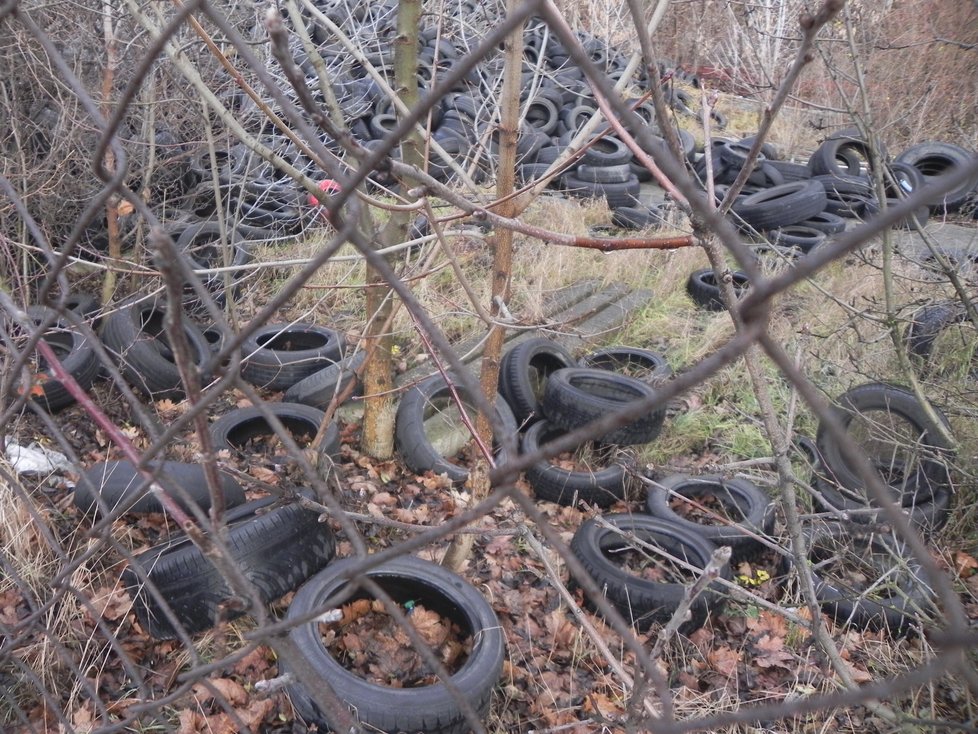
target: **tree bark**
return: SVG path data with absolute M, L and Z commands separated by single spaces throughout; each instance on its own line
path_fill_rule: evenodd
M 517 215 L 517 203 L 512 195 L 515 187 L 516 149 L 520 110 L 521 69 L 523 50 L 523 30 L 521 25 L 505 40 L 505 62 L 500 113 L 499 136 L 499 172 L 497 180 L 497 198 L 500 202 L 496 209 L 500 215 L 510 218 Z M 481 364 L 480 383 L 483 394 L 490 406 L 495 405 L 500 363 L 506 329 L 497 322 L 503 305 L 509 301 L 512 272 L 513 230 L 501 227 L 491 239 L 494 253 L 492 280 L 492 302 L 488 311 L 494 322 L 490 324 Z M 489 459 L 478 455 L 473 462 L 467 484 L 473 502 L 479 502 L 489 494 L 491 487 L 488 475 Z M 458 570 L 470 554 L 475 536 L 466 534 L 454 537 L 443 561 L 445 566 Z M 484 446 L 492 447 L 493 434 L 491 418 L 480 411 L 476 421 L 476 430 Z M 515 12 L 519 3 L 515 0 L 508 0 L 507 12 Z

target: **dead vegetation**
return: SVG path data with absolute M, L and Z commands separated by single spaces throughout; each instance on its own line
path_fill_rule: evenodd
M 270 637 L 246 617 L 194 638 L 191 645 L 152 641 L 137 623 L 118 578 L 125 559 L 177 531 L 172 518 L 124 518 L 94 526 L 72 507 L 69 487 L 45 474 L 20 477 L 5 463 L 0 472 L 0 724 L 14 731 L 99 731 L 122 726 L 134 731 L 300 731 L 283 693 L 257 689 L 279 673 Z M 937 730 L 974 728 L 976 691 L 965 680 L 936 667 L 946 650 L 927 636 L 901 640 L 824 621 L 844 672 L 833 669 L 813 635 L 804 596 L 794 582 L 780 587 L 777 565 L 769 557 L 736 567 L 726 610 L 690 637 L 671 639 L 657 665 L 671 693 L 677 732 L 688 719 L 699 731 L 741 732 L 735 712 L 765 704 L 765 732 Z M 534 518 L 521 503 L 506 498 L 472 523 L 478 545 L 463 574 L 489 598 L 506 632 L 507 658 L 485 727 L 492 732 L 637 731 L 636 673 L 643 665 L 623 637 L 597 615 L 588 614 L 561 555 L 542 538 L 543 526 L 566 543 L 594 509 L 541 504 Z M 899 364 L 887 329 L 894 318 L 902 328 L 921 304 L 957 297 L 944 276 L 897 252 L 892 263 L 890 303 L 884 293 L 884 245 L 873 239 L 773 298 L 766 334 L 793 360 L 810 385 L 829 400 L 861 381 L 901 379 Z M 631 314 L 624 330 L 590 346 L 629 343 L 662 352 L 677 372 L 694 369 L 736 335 L 730 315 L 696 310 L 684 291 L 687 274 L 710 263 L 702 250 L 599 252 L 565 247 L 517 234 L 508 314 L 513 328 L 558 333 L 566 326 L 547 321 L 546 297 L 588 277 L 652 291 L 650 304 Z M 88 172 L 96 135 L 67 86 L 36 83 L 57 76 L 43 53 L 11 15 L 0 26 L 18 27 L 3 50 L 1 139 L 16 155 L 5 157 L 2 174 L 55 249 L 63 243 L 103 184 Z M 937 8 L 922 2 L 899 8 L 859 39 L 873 86 L 874 123 L 893 146 L 933 136 L 974 144 L 974 110 L 950 87 L 955 79 L 975 79 L 973 39 L 945 40 L 969 29 L 970 8 Z M 775 459 L 743 360 L 710 374 L 674 398 L 663 434 L 629 461 L 660 476 L 675 471 L 741 474 L 779 494 Z M 229 299 L 224 314 L 237 329 L 285 289 L 292 295 L 277 317 L 327 324 L 357 340 L 363 331 L 365 267 L 357 246 L 345 245 L 299 287 L 295 273 L 330 246 L 331 230 L 311 229 L 302 236 L 261 243 L 238 299 Z M 958 323 L 942 335 L 930 364 L 919 365 L 922 388 L 947 414 L 957 441 L 954 515 L 929 547 L 972 623 L 978 616 L 975 460 L 978 456 L 973 329 Z M 472 498 L 436 477 L 412 475 L 399 462 L 373 460 L 360 449 L 361 417 L 356 409 L 341 413 L 343 452 L 333 491 L 371 551 L 395 548 L 426 530 L 436 529 L 469 508 Z M 485 332 L 484 307 L 491 299 L 492 234 L 470 217 L 446 221 L 447 241 L 429 243 L 396 260 L 397 275 L 454 346 Z M 220 151 L 229 141 L 212 137 L 221 129 L 170 66 L 161 62 L 128 111 L 131 188 L 152 198 L 166 170 L 166 140 L 147 133 L 169 125 Z M 107 269 L 117 274 L 117 294 L 163 288 L 146 245 L 147 227 L 110 196 L 129 248 L 119 262 L 82 239 L 63 272 L 74 288 L 99 293 Z M 3 433 L 24 444 L 37 439 L 83 465 L 118 453 L 79 405 L 49 419 L 33 411 L 9 413 Z M 44 250 L 5 190 L 1 285 L 17 304 L 28 304 L 45 276 Z M 72 37 L 75 26 L 94 27 L 98 14 L 56 3 L 36 11 L 99 104 L 98 54 Z M 719 19 L 689 15 L 690 3 L 674 3 L 662 28 L 668 52 L 685 65 L 713 62 L 701 41 L 719 31 Z M 554 232 L 583 235 L 610 220 L 606 207 L 544 195 L 521 220 Z M 792 437 L 813 435 L 820 419 L 781 370 L 764 358 L 761 365 L 779 420 Z M 803 161 L 821 134 L 808 124 L 822 115 L 791 108 L 778 117 L 771 136 L 788 157 Z M 400 305 L 389 326 L 398 373 L 430 359 L 416 320 Z M 95 401 L 140 451 L 156 444 L 117 389 L 104 381 L 94 388 Z M 612 8 L 574 6 L 566 15 L 581 26 L 625 44 L 627 19 Z M 149 39 L 121 13 L 115 33 L 126 38 L 111 99 L 120 94 Z M 302 483 L 275 465 L 238 465 L 252 496 Z M 218 93 L 230 88 L 209 53 L 182 27 L 177 36 Z M 717 107 L 731 118 L 725 135 L 753 132 L 758 115 L 738 98 L 722 96 Z M 200 441 L 189 423 L 162 449 L 168 458 L 197 461 Z M 798 93 L 841 110 L 844 104 L 818 73 L 807 76 Z M 933 665 L 932 675 L 868 698 L 847 687 L 882 683 Z M 811 468 L 794 452 L 802 514 L 820 514 L 805 487 Z M 839 705 L 803 712 L 799 700 L 842 690 L 854 695 Z M 888 75 L 909 66 L 947 70 L 931 88 L 926 74 L 903 85 Z M 183 420 L 191 404 L 166 401 L 151 408 L 163 425 Z M 249 38 L 264 48 L 264 30 L 244 8 L 234 9 Z M 250 399 L 233 388 L 208 405 L 212 416 Z M 345 631 L 343 649 L 354 658 L 371 632 Z M 440 561 L 448 540 L 438 537 L 418 551 L 422 557 Z M 445 632 L 422 612 L 419 617 L 436 645 Z M 792 264 L 771 260 L 762 267 L 768 277 L 786 273 Z M 386 675 L 389 649 L 380 646 L 379 662 L 361 663 Z M 952 649 L 974 663 L 974 648 L 969 639 Z M 654 632 L 635 636 L 646 651 L 657 641 Z M 641 512 L 642 503 L 630 500 L 612 511 Z M 960 271 L 970 293 L 975 287 L 974 269 Z M 288 596 L 271 609 L 277 620 L 288 606 Z M 430 198 L 436 212 L 452 211 L 441 199 Z M 525 499 L 531 490 L 520 480 L 513 490 Z M 456 659 L 460 641 L 453 641 L 445 659 Z M 828 44 L 827 64 L 843 64 Z M 791 541 L 782 529 L 775 540 L 786 549 Z M 681 234 L 693 231 L 686 218 L 678 218 Z M 702 140 L 702 125 L 682 120 Z M 356 550 L 346 538 L 338 555 Z

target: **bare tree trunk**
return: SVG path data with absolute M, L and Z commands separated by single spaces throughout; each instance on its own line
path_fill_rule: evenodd
M 499 164 L 496 196 L 500 203 L 495 209 L 501 216 L 514 217 L 518 214 L 517 204 L 512 196 L 515 186 L 516 150 L 520 111 L 521 68 L 523 52 L 523 30 L 521 26 L 507 37 L 505 44 L 505 62 L 499 128 Z M 496 321 L 509 297 L 512 272 L 513 230 L 501 227 L 491 240 L 494 250 L 492 281 L 492 301 L 489 312 L 494 321 L 490 326 L 481 364 L 480 382 L 482 391 L 489 405 L 494 405 L 497 392 L 498 377 L 505 332 L 505 328 Z M 476 456 L 467 485 L 474 503 L 480 501 L 490 493 L 487 457 Z M 458 570 L 470 553 L 475 536 L 469 533 L 455 536 L 442 564 Z M 492 446 L 492 433 L 491 418 L 480 411 L 476 423 L 476 430 L 484 446 Z M 515 0 L 508 0 L 507 11 L 514 12 L 519 3 Z
M 389 326 L 394 305 L 392 292 L 382 277 L 368 265 L 367 276 L 366 309 L 369 318 L 364 344 L 369 356 L 364 370 L 365 410 L 363 428 L 363 449 L 369 455 L 379 459 L 387 459 L 393 455 L 395 410 L 393 386 L 392 342 Z M 400 0 L 398 8 L 397 34 L 394 40 L 395 55 L 394 62 L 395 92 L 409 110 L 418 102 L 417 65 L 421 0 Z M 379 246 L 384 247 L 406 240 L 413 212 L 394 211 L 379 236 Z M 423 163 L 417 133 L 411 133 L 401 143 L 402 161 L 420 167 Z
M 102 101 L 103 113 L 106 117 L 110 117 L 112 92 L 117 64 L 117 47 L 113 23 L 114 13 L 110 0 L 103 0 L 102 6 L 103 31 L 106 56 L 106 64 L 102 76 Z M 121 261 L 121 247 L 118 220 L 118 208 L 119 200 L 117 196 L 111 196 L 106 205 L 106 219 L 108 239 L 108 255 L 115 262 Z M 102 302 L 108 304 L 115 290 L 116 272 L 109 267 L 105 272 L 102 288 Z M 116 163 L 114 154 L 111 148 L 107 148 L 104 161 L 106 170 L 114 172 Z

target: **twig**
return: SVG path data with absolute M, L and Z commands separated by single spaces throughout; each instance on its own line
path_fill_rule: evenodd
M 524 528 L 521 538 L 528 544 L 543 564 L 548 573 L 549 581 L 558 592 L 571 613 L 620 680 L 626 691 L 635 688 L 635 682 L 633 678 L 622 666 L 618 658 L 610 649 L 604 637 L 599 633 L 583 611 L 576 602 L 550 561 L 547 551 L 528 528 Z M 653 716 L 658 716 L 659 713 L 646 697 L 642 702 L 646 711 Z
M 680 626 L 687 620 L 692 605 L 700 594 L 704 592 L 711 583 L 718 578 L 722 570 L 729 562 L 732 549 L 728 546 L 720 546 L 712 552 L 710 559 L 697 579 L 685 588 L 684 595 L 672 617 L 659 633 L 650 655 L 655 660 L 660 657 L 666 644 L 677 634 Z

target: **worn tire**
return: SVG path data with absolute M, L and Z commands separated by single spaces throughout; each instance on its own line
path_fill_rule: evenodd
M 302 379 L 286 390 L 283 396 L 283 402 L 300 403 L 324 410 L 329 406 L 335 395 L 345 391 L 350 383 L 356 383 L 349 397 L 362 396 L 362 385 L 356 374 L 366 359 L 366 351 L 360 351 Z
M 815 493 L 816 502 L 827 510 L 837 510 L 845 513 L 846 518 L 858 523 L 883 523 L 887 521 L 886 514 L 866 497 L 857 492 L 841 488 L 832 481 L 815 442 L 807 437 L 801 437 L 796 442 L 811 466 L 811 486 Z M 953 492 L 950 487 L 938 487 L 931 498 L 899 508 L 919 531 L 929 535 L 941 529 L 948 522 Z
M 688 279 L 686 288 L 689 296 L 700 307 L 713 311 L 720 311 L 726 308 L 721 293 L 721 289 L 717 282 L 715 273 L 711 267 L 692 272 Z M 749 288 L 749 280 L 747 274 L 741 271 L 731 273 L 734 290 L 738 299 L 743 297 Z
M 448 415 L 442 408 L 451 406 L 450 411 L 456 410 L 451 395 L 451 390 L 441 375 L 435 375 L 414 385 L 402 397 L 397 409 L 395 431 L 395 444 L 406 465 L 413 471 L 420 474 L 429 471 L 436 475 L 445 474 L 453 483 L 462 484 L 468 478 L 469 468 L 452 462 L 449 458 L 458 454 L 471 437 L 462 423 L 447 425 Z M 503 425 L 506 437 L 517 436 L 518 424 L 507 402 L 497 394 L 495 404 L 497 420 Z M 432 421 L 432 428 L 437 428 L 439 422 L 450 429 L 443 438 L 446 448 L 433 444 L 425 424 Z M 456 389 L 466 408 L 466 412 L 473 421 L 476 416 L 474 402 L 460 385 L 456 385 Z M 494 444 L 497 464 L 505 461 L 507 455 L 499 449 L 500 438 L 496 432 Z
M 796 223 L 809 218 L 825 210 L 827 199 L 824 186 L 816 178 L 788 183 L 762 190 L 738 199 L 731 208 L 733 212 L 750 226 L 762 231 Z
M 606 136 L 592 142 L 582 155 L 582 163 L 595 167 L 603 167 L 627 165 L 632 157 L 632 153 L 620 139 L 612 136 Z
M 476 713 L 484 718 L 488 712 L 492 691 L 500 677 L 505 655 L 503 630 L 492 608 L 479 591 L 458 575 L 438 565 L 408 555 L 385 562 L 361 574 L 380 586 L 399 605 L 415 602 L 450 618 L 473 640 L 472 652 L 462 666 L 451 675 L 449 681 L 469 702 Z M 422 734 L 464 734 L 472 729 L 455 698 L 442 681 L 423 687 L 395 688 L 372 683 L 352 673 L 333 657 L 324 644 L 317 621 L 297 623 L 288 634 L 302 654 L 305 661 L 350 709 L 356 719 L 372 732 L 418 732 Z M 330 608 L 330 601 L 348 586 L 348 569 L 360 559 L 346 559 L 334 563 L 307 581 L 296 594 L 287 613 L 287 621 L 306 617 L 313 612 Z M 293 705 L 308 725 L 315 725 L 325 732 L 332 725 L 299 680 L 294 680 L 285 686 Z M 357 590 L 344 603 L 373 596 L 365 591 Z M 288 659 L 281 657 L 279 674 L 289 671 Z
M 247 456 L 246 448 L 249 441 L 258 438 L 275 436 L 273 428 L 257 406 L 234 409 L 210 425 L 210 433 L 216 451 L 225 450 Z M 321 410 L 305 405 L 283 402 L 268 402 L 263 406 L 280 420 L 283 425 L 291 434 L 305 436 L 311 439 L 316 435 L 325 415 Z M 327 428 L 320 446 L 319 455 L 335 461 L 339 457 L 340 443 L 339 430 L 336 422 L 332 421 Z
M 629 542 L 615 531 L 601 526 L 594 518 L 584 522 L 570 541 L 571 550 L 617 611 L 640 631 L 647 631 L 654 623 L 665 623 L 671 618 L 684 596 L 686 584 L 650 581 L 633 575 L 613 562 L 608 554 L 629 548 Z M 653 517 L 641 515 L 612 514 L 603 516 L 605 521 L 647 543 L 660 546 L 669 553 L 697 568 L 705 568 L 715 548 L 712 543 L 698 534 Z M 714 581 L 692 604 L 689 617 L 679 628 L 680 633 L 687 635 L 702 627 L 710 613 L 718 611 L 723 605 L 722 587 Z M 728 563 L 721 571 L 722 578 L 730 580 L 730 571 Z M 690 584 L 694 577 L 690 571 Z M 590 599 L 585 600 L 593 608 Z
M 578 501 L 604 508 L 609 507 L 616 502 L 625 498 L 626 488 L 626 473 L 624 465 L 616 464 L 595 468 L 591 471 L 578 471 L 565 469 L 552 463 L 548 460 L 544 460 L 526 469 L 526 479 L 537 498 L 566 506 L 576 506 Z M 525 432 L 522 438 L 522 451 L 526 454 L 534 452 L 542 445 L 566 433 L 563 429 L 558 428 L 545 421 L 538 421 Z
M 624 206 L 615 208 L 612 212 L 612 222 L 615 226 L 625 229 L 633 229 L 638 230 L 650 227 L 662 227 L 667 221 L 667 215 L 660 205 L 652 208 L 641 206 Z
M 906 636 L 915 632 L 924 618 L 936 612 L 933 602 L 934 593 L 921 566 L 906 548 L 892 536 L 856 531 L 849 524 L 825 523 L 806 532 L 815 585 L 815 594 L 823 610 L 840 624 L 885 631 L 894 636 Z M 823 565 L 840 556 L 847 566 L 860 561 L 865 562 L 857 571 L 867 582 L 851 584 L 827 578 Z M 865 594 L 874 587 L 879 587 L 879 594 L 870 599 Z M 892 591 L 886 589 L 894 582 L 898 582 Z
M 799 225 L 812 228 L 828 235 L 838 234 L 846 230 L 846 225 L 845 219 L 835 214 L 828 212 L 822 212 L 798 223 Z
M 910 147 L 897 157 L 897 162 L 909 164 L 915 167 L 922 175 L 925 181 L 929 183 L 959 167 L 967 165 L 974 160 L 975 155 L 960 147 L 949 143 L 935 142 L 924 142 Z M 930 202 L 931 211 L 937 214 L 958 211 L 968 199 L 970 193 L 978 187 L 978 174 L 973 174 L 970 178 L 942 196 L 938 201 Z
M 543 394 L 546 382 L 550 375 L 558 369 L 574 366 L 575 361 L 570 352 L 556 342 L 545 337 L 537 337 L 522 342 L 509 349 L 503 356 L 500 364 L 498 380 L 498 391 L 510 406 L 518 424 L 524 426 L 541 418 L 540 400 Z
M 275 390 L 285 390 L 299 381 L 341 359 L 343 348 L 343 337 L 339 332 L 312 324 L 271 324 L 256 329 L 242 344 L 241 377 L 257 387 Z
M 803 252 L 808 253 L 826 241 L 827 235 L 818 229 L 803 225 L 797 224 L 795 225 L 787 225 L 767 233 L 767 237 L 773 245 L 784 247 L 796 247 Z
M 646 507 L 649 514 L 682 528 L 699 534 L 719 546 L 725 545 L 730 546 L 733 552 L 732 559 L 734 563 L 764 546 L 755 536 L 767 536 L 772 532 L 775 520 L 774 507 L 771 497 L 757 485 L 742 479 L 729 479 L 719 476 L 694 476 L 675 474 L 651 484 L 647 494 Z M 707 520 L 701 522 L 691 520 L 674 510 L 671 503 L 674 493 L 695 501 L 699 497 L 714 497 L 729 510 L 727 515 L 739 515 L 740 519 L 724 524 L 718 517 L 714 523 Z
M 653 351 L 636 347 L 616 346 L 589 353 L 580 359 L 579 366 L 589 368 L 604 369 L 629 375 L 628 370 L 641 371 L 640 379 L 654 386 L 661 384 L 669 379 L 673 373 L 672 369 L 663 355 Z
M 911 391 L 898 386 L 882 383 L 867 383 L 850 389 L 839 397 L 832 409 L 835 418 L 848 430 L 858 415 L 873 412 L 887 413 L 908 424 L 913 433 L 914 453 L 898 458 L 891 455 L 889 459 L 870 456 L 871 461 L 883 472 L 895 470 L 896 476 L 883 482 L 891 486 L 903 506 L 925 502 L 940 487 L 948 486 L 950 482 L 946 461 L 952 447 L 945 442 L 938 427 L 933 424 Z M 846 489 L 861 490 L 864 485 L 855 470 L 843 456 L 840 444 L 830 432 L 823 420 L 818 427 L 816 443 L 826 469 L 837 484 Z M 947 427 L 947 420 L 935 406 L 939 420 Z M 907 468 L 916 461 L 913 471 L 907 477 Z M 893 427 L 887 427 L 885 432 L 892 433 Z M 877 438 L 870 438 L 876 442 L 886 445 Z
M 967 313 L 961 305 L 949 302 L 930 304 L 917 310 L 913 315 L 905 333 L 905 340 L 908 351 L 911 355 L 925 362 L 930 358 L 936 339 L 944 329 L 953 324 L 963 322 L 967 317 Z
M 573 174 L 569 173 L 563 176 L 563 184 L 569 194 L 579 198 L 605 198 L 609 207 L 613 209 L 624 206 L 637 206 L 640 189 L 640 184 L 637 177 L 633 174 L 623 183 L 601 183 L 584 181 Z
M 319 514 L 295 503 L 269 510 L 275 499 L 267 498 L 242 505 L 228 512 L 225 518 L 228 528 L 226 543 L 231 558 L 249 581 L 254 584 L 262 601 L 268 603 L 296 588 L 306 579 L 329 562 L 335 554 L 335 538 L 328 524 L 319 522 Z M 233 595 L 224 577 L 199 548 L 183 534 L 138 555 L 122 575 L 122 581 L 133 599 L 133 608 L 141 624 L 150 635 L 157 639 L 167 639 L 179 636 L 159 600 L 147 589 L 133 565 L 140 567 L 168 606 L 186 633 L 193 634 L 214 626 L 223 606 Z M 228 619 L 240 614 L 230 613 Z
M 546 385 L 541 403 L 544 415 L 552 424 L 569 431 L 581 427 L 600 417 L 618 412 L 629 403 L 654 396 L 657 390 L 640 380 L 599 369 L 572 367 L 558 370 L 552 373 Z M 597 442 L 624 446 L 647 443 L 655 439 L 660 433 L 665 417 L 664 405 L 643 416 L 594 438 Z
M 182 381 L 163 327 L 166 309 L 162 301 L 151 299 L 138 299 L 123 304 L 103 321 L 102 339 L 106 347 L 118 360 L 122 375 L 130 385 L 145 392 L 153 399 L 178 399 L 184 396 Z M 210 344 L 197 326 L 183 318 L 182 329 L 190 348 L 195 366 L 199 372 L 211 357 Z M 207 377 L 201 373 L 202 382 Z
M 161 502 L 130 460 L 97 462 L 82 472 L 73 492 L 73 501 L 76 507 L 85 514 L 118 511 L 134 513 L 161 513 L 165 511 Z M 168 493 L 175 503 L 187 513 L 191 503 L 206 511 L 210 509 L 211 500 L 203 465 L 173 461 L 150 462 L 147 470 L 167 476 L 168 482 L 160 481 L 161 486 L 176 485 L 189 496 L 185 499 L 180 492 Z M 245 502 L 244 490 L 238 482 L 228 475 L 218 472 L 220 483 L 219 488 L 226 508 L 232 508 Z
M 99 374 L 100 366 L 92 342 L 77 329 L 61 320 L 53 309 L 41 306 L 28 307 L 28 315 L 38 325 L 47 320 L 54 319 L 52 325 L 46 328 L 42 338 L 51 348 L 65 370 L 78 384 L 82 390 L 88 391 Z M 38 354 L 38 370 L 44 377 L 33 385 L 42 392 L 38 395 L 31 391 L 29 397 L 40 406 L 51 412 L 57 411 L 74 403 L 75 398 L 61 381 L 56 378 L 53 369 L 42 356 Z

